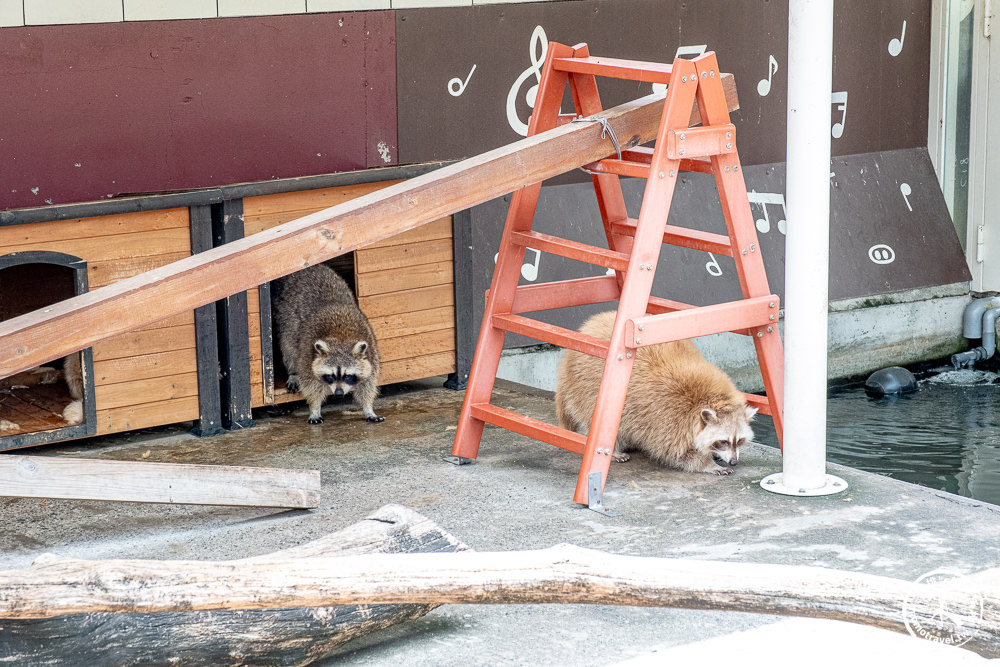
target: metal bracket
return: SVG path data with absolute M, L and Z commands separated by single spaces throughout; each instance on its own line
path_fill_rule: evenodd
M 455 465 L 465 465 L 473 463 L 475 459 L 463 457 L 451 455 L 443 456 L 444 461 L 451 463 Z
M 620 513 L 603 505 L 603 497 L 601 480 L 602 478 L 600 471 L 596 471 L 588 474 L 588 508 L 605 516 L 620 516 Z

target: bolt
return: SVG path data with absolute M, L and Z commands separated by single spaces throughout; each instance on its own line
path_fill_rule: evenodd
M 732 143 L 731 142 L 727 142 L 726 144 L 726 148 L 729 149 L 733 148 L 732 147 Z
M 624 356 L 620 354 L 617 356 L 617 360 L 623 360 Z
M 724 171 L 727 172 L 731 169 L 730 168 L 727 164 L 725 167 L 724 165 Z
M 774 308 L 775 306 L 775 302 L 770 302 L 769 305 L 770 308 Z
M 769 326 L 767 328 L 767 332 L 769 333 L 773 333 L 774 330 L 773 327 Z
M 742 249 L 741 252 L 742 255 L 747 255 L 747 251 L 746 249 Z
M 679 137 L 681 141 L 686 140 L 686 134 L 682 133 L 681 133 Z
M 714 78 L 715 77 L 715 73 L 714 70 L 710 72 L 710 77 Z
M 665 177 L 664 172 L 660 171 L 658 175 L 661 179 Z M 673 174 L 673 172 L 671 172 L 671 177 Z
M 726 132 L 726 137 L 729 138 L 732 136 L 731 130 Z
M 636 338 L 636 344 L 639 345 L 641 344 L 641 338 Z
M 685 154 L 685 150 L 683 149 L 679 149 L 679 153 L 680 155 L 684 155 Z
M 774 316 L 773 314 L 769 316 L 769 318 L 771 321 L 775 320 L 775 314 Z
M 750 247 L 750 251 L 753 252 L 755 251 L 755 244 L 751 244 Z
M 706 72 L 702 72 L 701 75 L 702 78 L 706 78 L 707 77 L 707 73 Z
M 687 82 L 687 78 L 686 76 L 682 76 L 682 83 L 686 83 Z
M 772 479 L 770 479 L 765 482 L 769 485 L 772 485 L 776 482 Z
M 807 493 L 806 492 L 806 489 L 802 488 L 800 488 L 798 492 L 798 493 L 803 494 Z
M 675 172 L 674 171 L 670 171 L 669 175 L 671 176 L 669 177 L 673 177 L 675 176 Z
M 734 167 L 733 165 L 733 171 L 738 171 L 739 169 L 739 165 L 735 165 Z
M 629 351 L 627 354 L 626 352 L 626 357 L 630 359 L 631 357 L 632 359 L 632 355 Z
M 836 487 L 840 487 L 841 485 L 842 484 L 838 481 L 834 481 L 836 482 L 833 482 L 833 486 Z
M 763 336 L 763 332 L 758 331 L 756 334 L 756 335 L 758 338 L 762 338 Z
M 638 330 L 641 331 L 645 330 L 644 329 L 644 325 L 640 324 L 638 326 Z

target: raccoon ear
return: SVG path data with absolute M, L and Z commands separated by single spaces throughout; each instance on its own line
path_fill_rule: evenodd
M 758 412 L 758 408 L 747 406 L 746 409 L 746 417 L 748 422 L 753 420 L 755 416 Z
M 352 351 L 353 356 L 360 358 L 366 351 L 368 347 L 368 343 L 365 341 L 358 341 L 355 345 Z
M 717 421 L 718 419 L 716 412 L 708 408 L 704 408 L 701 412 L 701 417 L 703 424 L 707 424 L 712 423 Z
M 328 344 L 324 341 L 320 339 L 314 342 L 314 349 L 317 353 L 326 355 L 330 353 L 330 349 Z

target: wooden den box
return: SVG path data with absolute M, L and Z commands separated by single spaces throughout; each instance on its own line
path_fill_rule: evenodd
M 81 353 L 83 386 L 83 422 L 72 426 L 63 417 L 63 409 L 72 401 L 59 359 L 50 363 L 51 373 L 23 373 L 0 382 L 0 450 L 93 435 L 106 434 L 207 417 L 212 430 L 218 428 L 218 380 L 214 365 L 207 386 L 215 386 L 214 398 L 199 392 L 199 347 L 193 310 L 96 344 Z M 179 208 L 15 224 L 0 225 L 0 320 L 5 320 L 183 258 L 192 254 L 191 208 Z M 214 355 L 215 333 L 213 320 L 210 346 Z M 214 407 L 203 407 L 201 400 L 214 400 Z
M 355 291 L 360 307 L 370 320 L 377 338 L 381 357 L 380 385 L 456 372 L 455 304 L 453 268 L 452 218 L 446 217 L 329 261 Z M 288 394 L 284 388 L 285 375 L 277 344 L 272 335 L 269 285 L 247 292 L 248 325 L 250 336 L 250 361 L 251 405 L 255 407 L 301 399 L 297 394 Z M 389 186 L 396 180 L 243 198 L 244 233 L 248 235 Z

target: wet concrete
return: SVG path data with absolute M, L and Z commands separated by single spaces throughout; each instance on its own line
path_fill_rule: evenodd
M 386 504 L 399 503 L 419 511 L 477 551 L 529 549 L 568 543 L 623 554 L 817 566 L 865 572 L 910 580 L 939 567 L 970 573 L 996 565 L 1000 548 L 1000 507 L 838 466 L 829 467 L 851 485 L 845 494 L 803 500 L 769 494 L 758 487 L 761 477 L 781 469 L 778 452 L 765 446 L 748 445 L 734 474 L 729 477 L 673 472 L 635 454 L 627 464 L 613 464 L 605 493 L 606 503 L 622 514 L 614 518 L 599 515 L 572 502 L 579 456 L 488 426 L 475 464 L 458 467 L 445 462 L 463 396 L 433 380 L 392 388 L 376 407 L 387 421 L 369 425 L 352 406 L 327 406 L 323 426 L 307 426 L 304 406 L 289 414 L 259 414 L 256 428 L 200 440 L 176 428 L 40 448 L 29 453 L 115 459 L 321 469 L 323 506 L 312 512 L 27 499 L 0 499 L 5 524 L 0 539 L 0 561 L 5 569 L 25 567 L 42 552 L 88 558 L 230 559 L 261 554 L 300 544 L 345 527 Z M 439 608 L 424 618 L 348 644 L 337 653 L 338 664 L 377 665 L 609 664 L 682 645 L 775 622 L 778 618 L 735 613 L 565 605 L 513 606 L 457 605 Z M 500 381 L 493 403 L 554 423 L 552 394 Z M 765 419 L 757 429 L 771 428 Z

